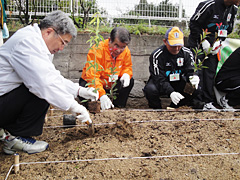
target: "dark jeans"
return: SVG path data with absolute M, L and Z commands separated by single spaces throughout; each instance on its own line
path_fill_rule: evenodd
M 117 89 L 116 93 L 116 97 L 117 97 L 114 101 L 113 99 L 113 103 L 115 107 L 125 107 L 127 102 L 127 100 L 131 90 L 132 90 L 134 84 L 134 80 L 133 78 L 130 79 L 130 83 L 128 87 L 123 88 L 122 84 L 119 79 L 115 87 Z M 79 85 L 85 87 L 85 86 L 87 83 L 84 79 L 80 78 L 79 83 Z M 106 93 L 109 93 L 109 90 L 107 89 L 105 89 Z M 80 100 L 83 100 L 83 98 L 80 98 Z
M 145 96 L 148 101 L 148 104 L 150 108 L 158 109 L 162 109 L 160 96 L 164 95 L 168 95 L 164 92 L 163 93 L 160 89 L 162 88 L 156 86 L 153 81 L 152 79 L 149 79 L 143 90 Z M 181 93 L 185 98 L 181 100 L 177 106 L 175 106 L 172 102 L 170 106 L 177 107 L 185 105 L 202 106 L 200 103 L 202 102 L 198 102 L 197 97 L 200 96 L 200 91 L 196 89 L 192 95 L 190 95 L 184 92 L 184 89 L 186 82 L 183 80 L 179 81 L 178 81 L 171 84 L 175 91 Z M 197 108 L 203 108 L 201 107 L 194 107 Z
M 11 134 L 15 136 L 24 136 L 22 137 L 42 135 L 42 133 L 45 116 L 49 107 L 48 102 L 44 100 L 39 98 L 33 94 L 26 88 L 24 83 L 17 88 L 6 94 L 0 97 L 0 113 L 1 117 L 0 122 L 0 128 L 6 129 Z

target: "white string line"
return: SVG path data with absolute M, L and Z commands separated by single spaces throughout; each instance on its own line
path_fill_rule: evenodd
M 47 110 L 56 110 L 54 111 L 58 110 L 62 111 L 62 109 L 56 108 L 50 108 Z
M 199 112 L 197 111 L 204 112 L 214 112 L 212 111 L 205 111 L 202 109 L 133 109 L 123 108 L 121 109 L 112 109 L 109 111 L 140 111 L 155 112 Z M 225 109 L 220 109 L 220 112 L 227 112 L 223 110 Z M 108 111 L 110 110 L 101 110 L 101 112 Z M 240 109 L 235 109 L 236 111 L 240 111 Z
M 112 112 L 110 111 L 141 111 L 146 112 L 144 111 L 151 112 L 162 112 L 160 111 L 167 112 L 165 111 L 170 112 L 190 112 L 188 111 L 192 112 L 196 112 L 200 111 L 204 112 L 208 112 L 210 111 L 205 111 L 202 109 L 135 109 L 124 108 L 120 109 L 112 109 L 104 110 L 100 110 L 100 112 L 108 111 Z M 62 111 L 64 110 L 58 109 L 48 109 L 51 110 L 55 110 Z M 236 111 L 240 111 L 240 109 L 235 109 Z M 220 112 L 225 112 L 225 111 L 220 109 L 222 111 Z
M 240 118 L 236 118 L 232 119 L 228 118 L 230 119 L 187 119 L 179 120 L 181 119 L 171 120 L 148 120 L 142 121 L 144 120 L 140 121 L 131 121 L 127 123 L 142 123 L 159 122 L 184 122 L 201 121 L 229 121 L 240 120 Z M 89 125 L 64 125 L 62 126 L 46 126 L 42 128 L 52 128 L 69 127 L 85 127 Z M 94 126 L 111 125 L 117 124 L 115 123 L 117 122 L 113 122 L 111 123 L 99 123 L 97 124 L 93 123 Z
M 14 166 L 15 165 L 12 165 L 9 170 L 5 178 L 5 180 L 7 180 L 8 177 L 11 171 Z
M 54 161 L 36 162 L 23 162 L 18 164 L 21 165 L 38 164 L 43 164 L 60 163 L 70 163 L 81 162 L 98 161 L 104 161 L 117 160 L 140 159 L 147 159 L 162 158 L 166 158 L 183 157 L 194 157 L 211 156 L 218 156 L 235 155 L 240 155 L 240 153 L 217 153 L 215 154 L 193 154 L 177 155 L 173 155 L 157 156 L 139 157 L 129 157 L 113 158 L 109 158 L 93 159 L 75 160 L 58 161 Z M 17 166 L 13 164 L 9 170 L 9 171 L 5 180 L 7 180 L 9 174 L 13 166 Z
M 89 125 L 83 124 L 81 125 L 70 125 L 56 126 L 47 126 L 42 128 L 47 128 L 45 129 L 49 128 L 53 128 L 68 127 L 85 127 Z M 116 124 L 116 122 L 111 122 L 113 123 L 107 123 L 93 124 L 95 126 L 110 125 Z
M 63 117 L 63 115 L 59 116 L 47 116 L 47 118 L 54 118 L 59 117 Z M 70 113 L 69 115 L 71 115 Z

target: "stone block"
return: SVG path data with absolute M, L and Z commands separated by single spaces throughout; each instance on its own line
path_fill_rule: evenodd
M 87 54 L 72 54 L 71 58 L 69 62 L 69 70 L 71 71 L 75 70 L 73 71 L 77 70 L 78 71 L 83 69 L 87 60 Z

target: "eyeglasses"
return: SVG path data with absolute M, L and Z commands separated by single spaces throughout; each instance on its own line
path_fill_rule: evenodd
M 52 28 L 61 40 L 62 41 L 62 45 L 65 47 L 69 46 L 68 45 L 68 43 L 63 40 L 63 39 L 59 34 L 54 28 Z
M 122 52 L 126 47 L 127 46 L 121 47 L 117 44 L 115 44 L 114 47 L 115 50 L 120 49 Z

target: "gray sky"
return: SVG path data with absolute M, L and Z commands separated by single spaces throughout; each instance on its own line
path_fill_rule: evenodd
M 123 13 L 134 8 L 134 5 L 138 4 L 140 0 L 97 0 L 99 5 L 105 9 L 107 9 L 108 13 L 111 15 L 115 15 Z M 183 7 L 186 11 L 186 14 L 190 17 L 191 17 L 200 1 L 205 1 L 203 0 L 170 0 L 168 1 L 174 5 L 175 4 L 179 4 L 181 1 L 183 5 Z M 148 3 L 159 4 L 160 0 L 147 0 Z

